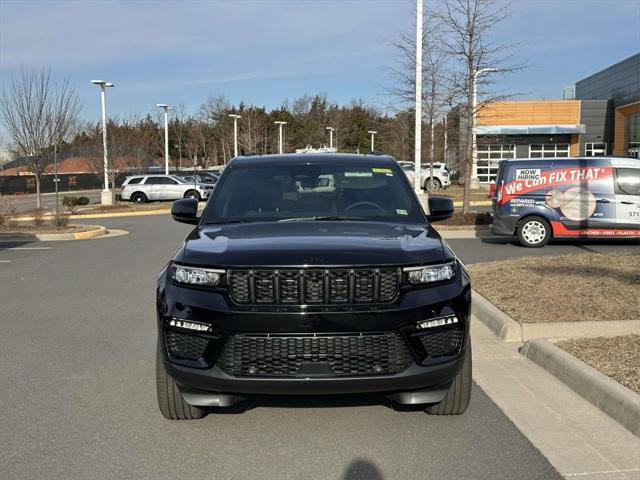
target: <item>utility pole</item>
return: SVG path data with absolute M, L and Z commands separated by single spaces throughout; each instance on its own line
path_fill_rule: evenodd
M 168 112 L 172 108 L 167 104 L 156 104 L 157 107 L 164 110 L 164 118 L 165 140 L 165 175 L 169 175 L 169 142 L 168 119 Z
M 230 117 L 234 119 L 234 157 L 238 157 L 238 130 L 237 123 L 239 118 L 241 118 L 241 115 L 235 114 L 229 114 L 229 118 Z
M 279 131 L 279 135 L 278 148 L 279 154 L 283 154 L 283 125 L 285 125 L 288 123 L 285 121 L 275 121 L 274 123 L 278 125 Z

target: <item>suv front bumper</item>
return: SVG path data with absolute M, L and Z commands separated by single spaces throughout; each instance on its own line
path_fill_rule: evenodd
M 191 403 L 205 405 L 223 405 L 228 403 L 219 398 L 255 394 L 273 394 L 296 395 L 378 393 L 394 394 L 394 399 L 403 403 L 416 403 L 422 398 L 435 403 L 443 397 L 452 381 L 461 369 L 465 356 L 469 351 L 470 287 L 466 271 L 462 267 L 454 281 L 427 288 L 402 288 L 398 299 L 392 304 L 370 307 L 357 306 L 338 308 L 317 307 L 316 311 L 295 311 L 284 309 L 241 308 L 232 304 L 224 293 L 206 292 L 176 286 L 170 282 L 161 280 L 158 296 L 158 311 L 159 345 L 167 373 L 175 379 Z M 220 357 L 227 341 L 234 335 L 307 336 L 343 336 L 373 335 L 377 332 L 400 334 L 411 357 L 407 367 L 392 373 L 372 373 L 338 376 L 310 371 L 292 376 L 230 374 L 221 367 Z M 167 346 L 165 334 L 177 331 L 168 324 L 175 317 L 211 325 L 211 331 L 206 334 L 210 340 L 206 347 L 206 355 L 197 360 L 176 357 Z M 459 348 L 447 355 L 435 356 L 426 354 L 419 336 L 426 332 L 416 328 L 417 322 L 454 315 L 460 320 L 456 327 L 462 332 Z M 197 332 L 186 332 L 196 338 Z

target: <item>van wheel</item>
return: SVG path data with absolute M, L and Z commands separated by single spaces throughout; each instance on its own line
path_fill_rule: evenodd
M 430 192 L 437 191 L 441 189 L 442 185 L 439 179 L 435 178 L 433 179 L 428 179 L 424 184 L 424 189 Z
M 147 202 L 147 198 L 145 194 L 140 192 L 136 192 L 138 193 L 134 193 L 131 197 L 131 201 L 134 203 L 145 203 Z
M 198 200 L 199 202 L 201 199 L 199 192 L 195 190 L 190 190 L 185 193 L 184 198 L 193 198 Z
M 532 217 L 527 217 L 519 222 L 517 228 L 517 234 L 519 241 L 523 246 L 531 248 L 536 248 L 544 246 L 551 239 L 551 228 L 549 222 L 543 218 L 538 216 L 530 216 Z
M 470 402 L 472 383 L 472 354 L 471 345 L 469 343 L 462 368 L 452 383 L 447 394 L 443 400 L 437 404 L 426 407 L 425 412 L 432 415 L 459 415 L 465 413 Z
M 185 401 L 175 381 L 166 371 L 164 365 L 164 360 L 162 356 L 160 343 L 158 343 L 156 361 L 156 377 L 157 399 L 160 411 L 165 418 L 172 420 L 185 420 L 200 419 L 204 417 L 207 413 L 204 409 L 191 405 Z

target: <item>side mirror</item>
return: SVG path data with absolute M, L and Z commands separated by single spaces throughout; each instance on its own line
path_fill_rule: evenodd
M 173 219 L 178 222 L 188 224 L 198 224 L 200 219 L 197 216 L 198 200 L 194 198 L 187 198 L 174 201 L 172 205 L 171 212 Z
M 447 197 L 437 196 L 429 196 L 428 199 L 429 212 L 431 212 L 427 216 L 428 221 L 432 222 L 441 220 L 445 220 L 452 216 L 454 212 L 454 205 L 452 199 Z

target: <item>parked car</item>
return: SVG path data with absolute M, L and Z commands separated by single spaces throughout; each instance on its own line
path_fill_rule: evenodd
M 214 186 L 188 183 L 176 176 L 170 175 L 140 175 L 127 177 L 123 183 L 120 198 L 123 200 L 128 200 L 137 203 L 144 203 L 149 201 L 162 200 L 175 200 L 185 198 L 192 198 L 199 201 L 207 199 L 213 189 Z
M 421 170 L 421 180 L 423 189 L 431 191 L 436 191 L 442 188 L 446 188 L 451 184 L 449 172 L 448 172 L 444 163 L 434 162 L 433 165 L 433 180 L 431 180 L 431 166 L 425 167 L 423 166 Z M 413 185 L 415 181 L 415 163 L 408 161 L 398 161 L 399 164 L 405 172 L 411 183 Z
M 170 419 L 203 418 L 209 406 L 225 407 L 254 394 L 295 394 L 318 395 L 375 392 L 401 404 L 423 404 L 428 414 L 461 415 L 469 404 L 471 389 L 471 345 L 469 338 L 471 288 L 468 271 L 429 223 L 452 216 L 453 204 L 450 198 L 429 196 L 430 216 L 426 216 L 402 169 L 392 157 L 333 153 L 238 157 L 232 160 L 222 175 L 201 217 L 197 216 L 197 201 L 190 199 L 175 201 L 171 210 L 174 220 L 196 226 L 157 277 L 157 396 L 161 414 Z
M 220 176 L 213 173 L 201 172 L 203 173 L 191 174 L 193 173 L 181 175 L 179 177 L 187 183 L 195 183 L 205 185 L 215 185 L 219 177 Z
M 551 238 L 640 238 L 640 160 L 632 158 L 600 157 L 585 158 L 527 159 L 502 160 L 500 164 L 492 201 L 494 217 L 493 232 L 500 235 L 516 235 L 524 247 L 543 247 Z

